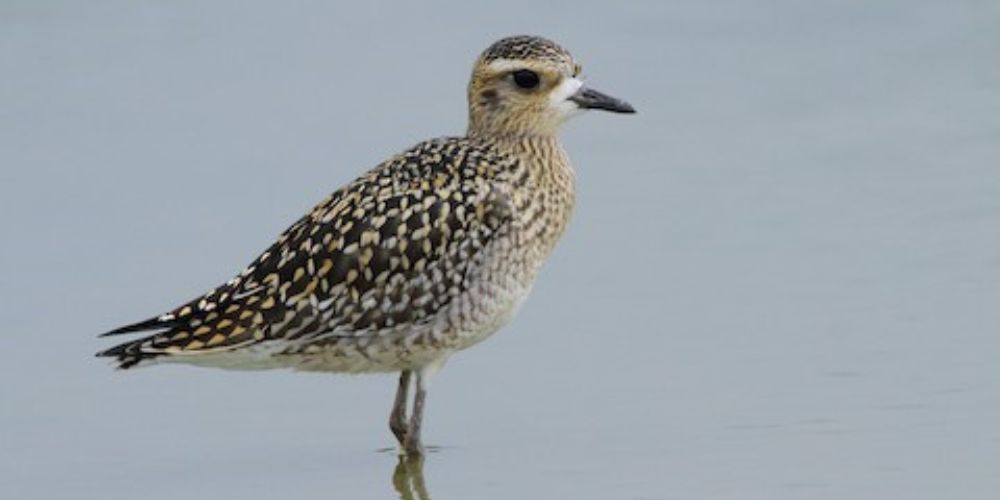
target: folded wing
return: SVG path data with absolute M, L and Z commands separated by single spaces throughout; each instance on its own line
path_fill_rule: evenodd
M 122 369 L 165 356 L 192 356 L 221 351 L 230 351 L 268 342 L 284 345 L 304 344 L 320 336 L 361 336 L 429 321 L 467 288 L 466 276 L 481 259 L 475 258 L 495 236 L 510 229 L 513 205 L 505 187 L 517 170 L 516 160 L 468 139 L 441 139 L 422 143 L 384 163 L 334 193 L 280 235 L 277 241 L 235 278 L 208 293 L 158 317 L 113 330 L 104 335 L 154 331 L 152 335 L 116 346 L 97 355 L 115 357 Z

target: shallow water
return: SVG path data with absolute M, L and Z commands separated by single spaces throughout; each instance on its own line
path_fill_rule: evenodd
M 0 5 L 0 259 L 5 348 L 0 362 L 0 496 L 7 498 L 269 498 L 886 499 L 994 498 L 1000 487 L 1000 335 L 1000 121 L 1000 35 L 996 2 L 645 2 L 616 7 L 606 2 L 575 2 L 571 8 L 515 1 L 487 8 L 463 4 L 404 7 L 313 4 L 270 8 L 261 2 L 100 2 L 7 2 Z M 490 341 L 452 358 L 431 387 L 424 436 L 436 449 L 421 468 L 397 460 L 386 424 L 395 379 L 268 372 L 237 373 L 173 366 L 119 373 L 91 355 L 108 344 L 94 334 L 161 311 L 230 277 L 313 202 L 386 156 L 427 136 L 462 133 L 465 78 L 478 51 L 497 37 L 516 32 L 545 33 L 574 51 L 594 87 L 631 101 L 637 116 L 587 115 L 568 126 L 564 139 L 577 167 L 579 195 L 575 221 L 517 320 Z

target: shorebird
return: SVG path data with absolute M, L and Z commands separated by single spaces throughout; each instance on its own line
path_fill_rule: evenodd
M 469 123 L 466 136 L 428 140 L 392 157 L 328 196 L 278 237 L 277 241 L 233 279 L 201 296 L 159 316 L 112 330 L 104 336 L 149 331 L 149 335 L 113 347 L 96 355 L 113 357 L 122 369 L 167 362 L 246 370 L 280 368 L 307 371 L 360 373 L 401 372 L 388 425 L 407 456 L 422 456 L 421 428 L 428 381 L 450 355 L 485 340 L 509 321 L 526 298 L 540 269 L 565 230 L 574 207 L 574 172 L 556 133 L 567 118 L 589 109 L 634 114 L 631 105 L 583 85 L 580 66 L 568 51 L 546 38 L 514 35 L 491 44 L 476 60 L 468 88 Z M 409 391 L 416 378 L 411 412 Z

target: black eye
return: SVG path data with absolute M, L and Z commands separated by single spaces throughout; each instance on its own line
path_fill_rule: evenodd
M 512 72 L 512 75 L 515 82 L 519 87 L 526 89 L 531 89 L 537 87 L 540 81 L 539 75 L 533 71 L 524 69 Z

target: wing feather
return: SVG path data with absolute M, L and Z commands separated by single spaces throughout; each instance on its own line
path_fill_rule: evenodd
M 443 139 L 422 143 L 382 164 L 326 198 L 279 236 L 278 240 L 238 276 L 206 294 L 156 318 L 112 330 L 108 335 L 154 329 L 165 330 L 112 348 L 97 355 L 116 357 L 122 369 L 159 357 L 231 350 L 269 341 L 302 342 L 325 335 L 360 336 L 383 328 L 426 322 L 466 288 L 465 275 L 476 253 L 511 223 L 513 208 L 506 185 L 517 168 L 516 160 L 482 144 L 465 139 Z

